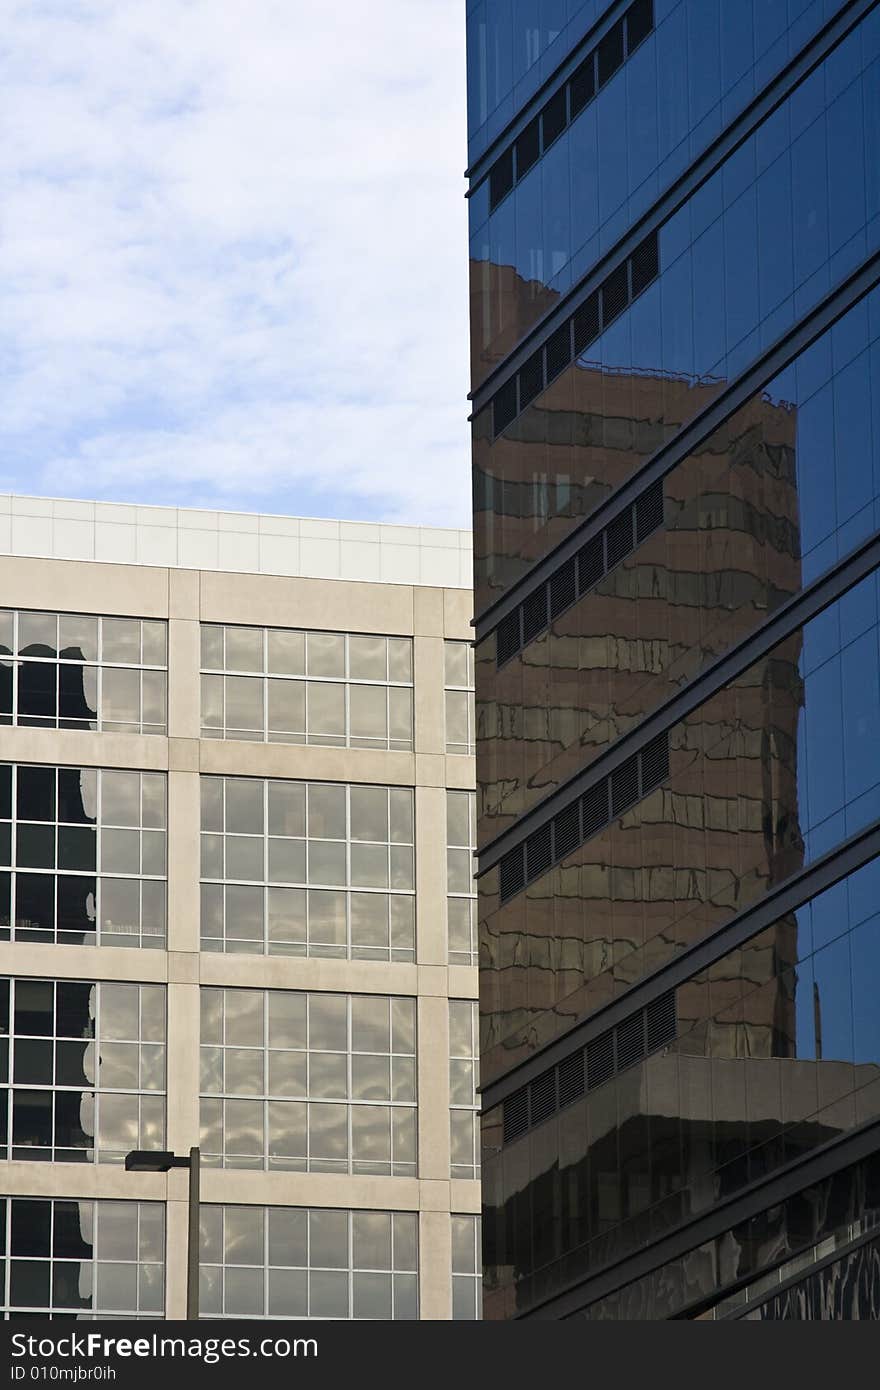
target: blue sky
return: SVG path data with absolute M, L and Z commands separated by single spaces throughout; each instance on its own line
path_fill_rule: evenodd
M 0 491 L 469 526 L 467 391 L 464 4 L 451 0 L 131 0 L 11 0 L 0 36 L 3 129 L 0 162 Z

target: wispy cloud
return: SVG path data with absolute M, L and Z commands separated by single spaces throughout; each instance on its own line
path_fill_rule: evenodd
M 20 491 L 468 524 L 465 210 L 461 174 L 465 153 L 463 6 L 441 0 L 61 0 L 21 0 L 6 17 L 0 47 L 4 139 L 0 147 L 0 484 Z

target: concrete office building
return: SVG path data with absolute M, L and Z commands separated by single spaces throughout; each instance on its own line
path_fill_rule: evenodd
M 880 1316 L 880 528 L 880 4 L 875 0 L 521 0 L 473 0 L 468 6 L 471 304 L 485 1316 L 495 1319 L 874 1318 Z
M 201 1312 L 203 1316 L 442 1319 L 479 1316 L 479 1180 L 476 1104 L 476 943 L 471 871 L 474 813 L 470 534 L 459 532 L 3 496 L 0 514 L 0 1021 L 4 1039 L 0 1224 L 5 1316 L 181 1318 L 185 1313 L 187 1172 L 126 1173 L 121 1161 L 130 1149 L 202 1149 Z

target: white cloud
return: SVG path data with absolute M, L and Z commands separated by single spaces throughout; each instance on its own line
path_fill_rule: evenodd
M 464 7 L 445 0 L 108 0 L 21 0 L 7 17 L 0 43 L 4 138 L 0 145 L 0 473 L 22 491 L 297 511 L 298 495 L 325 512 L 464 525 L 469 524 L 466 334 L 466 221 L 461 173 L 465 160 Z

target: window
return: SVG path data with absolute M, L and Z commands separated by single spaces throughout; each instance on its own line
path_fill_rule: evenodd
M 206 777 L 202 779 L 202 891 L 201 928 L 203 949 L 227 952 L 413 961 L 415 942 L 414 799 L 412 789 L 240 778 Z
M 446 753 L 473 755 L 475 751 L 474 670 L 474 649 L 470 642 L 446 641 L 444 645 L 445 667 L 445 701 Z
M 413 738 L 412 640 L 407 638 L 268 628 L 203 625 L 201 631 L 202 659 L 202 737 L 404 750 L 411 751 Z
M 0 1152 L 5 1159 L 65 1162 L 121 1162 L 132 1148 L 164 1148 L 165 1118 L 165 986 L 20 978 L 0 981 L 0 1033 L 6 1038 L 0 1081 L 6 1092 L 0 1105 L 6 1132 Z
M 477 1091 L 479 1079 L 478 1006 L 477 1001 L 463 1000 L 449 1000 L 450 1090 L 450 1120 L 451 1178 L 480 1178 L 480 1151 L 479 1106 Z
M 156 620 L 0 609 L 0 724 L 48 728 L 81 729 L 165 735 L 166 731 L 167 675 L 167 622 Z
M 13 1197 L 0 1199 L 0 1249 L 3 1261 L 3 1308 L 6 1319 L 32 1314 L 53 1318 L 88 1320 L 97 1317 L 161 1319 L 164 1314 L 165 1207 L 161 1202 L 128 1202 L 112 1200 L 71 1200 Z
M 411 1176 L 416 1175 L 416 1012 L 413 998 L 233 989 L 202 988 L 201 1144 L 205 1162 L 222 1167 Z
M 453 964 L 478 965 L 477 916 L 476 910 L 477 902 L 473 857 L 476 846 L 476 794 L 470 791 L 458 790 L 447 790 L 447 906 L 449 962 Z
M 418 1217 L 414 1212 L 360 1211 L 275 1207 L 202 1205 L 201 1214 L 200 1311 L 203 1318 L 418 1319 Z
M 92 945 L 165 947 L 166 887 L 166 775 L 161 773 L 0 763 L 0 940 Z
M 482 1320 L 481 1219 L 476 1215 L 451 1215 L 452 1246 L 452 1320 Z

